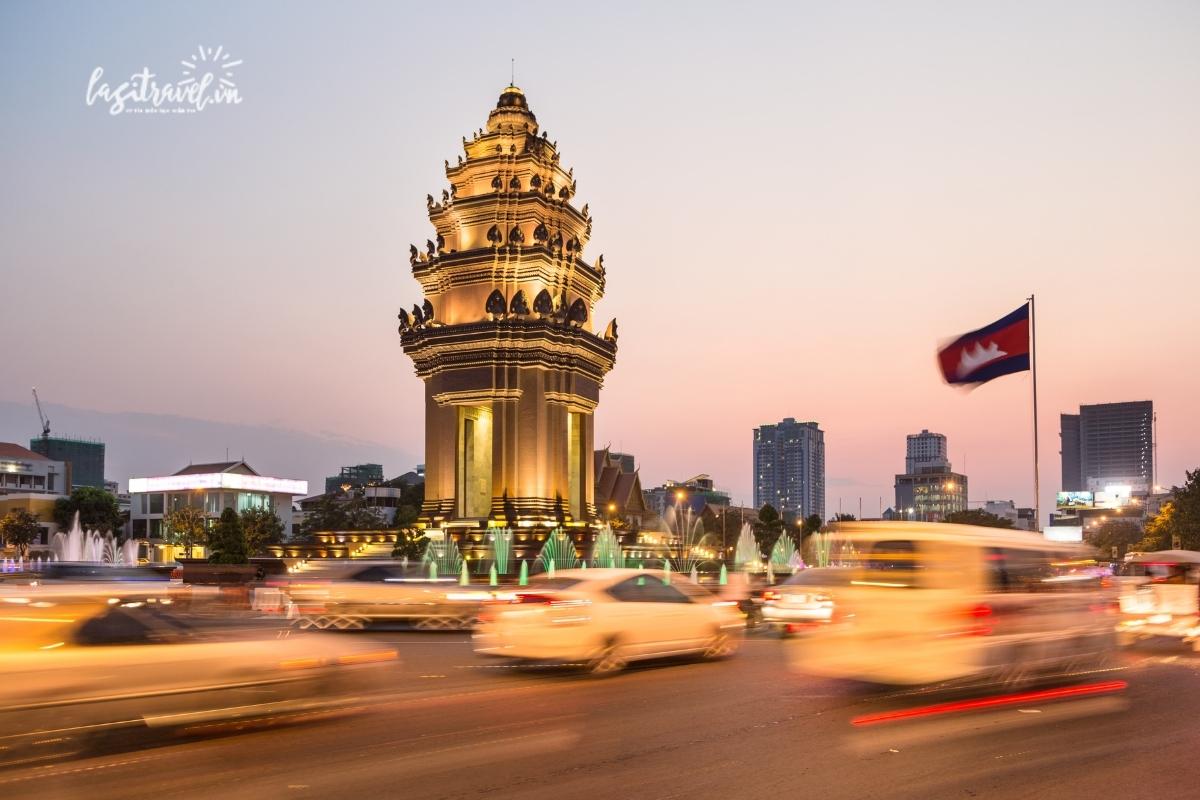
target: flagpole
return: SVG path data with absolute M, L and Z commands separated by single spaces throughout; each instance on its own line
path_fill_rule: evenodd
M 1037 386 L 1036 327 L 1035 316 L 1035 297 L 1031 294 L 1028 299 L 1030 316 L 1030 340 L 1032 385 L 1033 427 L 1034 490 L 1035 494 L 1035 532 L 1039 532 L 1041 529 L 1038 429 Z

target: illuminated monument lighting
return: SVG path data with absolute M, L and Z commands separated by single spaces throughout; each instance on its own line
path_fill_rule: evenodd
M 463 141 L 465 157 L 445 167 L 450 186 L 438 202 L 427 195 L 428 214 L 437 234 L 424 248 L 410 247 L 411 268 L 424 293 L 423 303 L 399 314 L 401 343 L 426 387 L 426 483 L 422 522 L 428 527 L 457 531 L 464 550 L 475 550 L 487 524 L 546 529 L 562 522 L 580 531 L 599 520 L 593 501 L 593 418 L 604 376 L 614 367 L 617 335 L 615 319 L 600 336 L 593 331 L 592 309 L 604 292 L 605 278 L 602 255 L 589 265 L 582 256 L 592 229 L 587 204 L 578 210 L 571 203 L 576 187 L 572 170 L 562 168 L 557 146 L 542 133 L 521 89 L 509 85 L 489 115 L 486 127 Z

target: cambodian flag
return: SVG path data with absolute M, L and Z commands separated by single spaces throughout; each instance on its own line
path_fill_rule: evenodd
M 961 336 L 939 349 L 938 359 L 945 382 L 952 384 L 979 384 L 1007 374 L 1030 370 L 1029 304 L 1025 304 L 1008 315 L 989 325 Z

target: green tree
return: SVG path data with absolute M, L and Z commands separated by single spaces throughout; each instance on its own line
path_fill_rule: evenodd
M 397 530 L 397 540 L 392 553 L 393 558 L 407 558 L 411 561 L 419 560 L 424 556 L 426 549 L 426 543 L 424 531 L 413 527 L 404 527 Z
M 856 521 L 856 516 L 852 514 L 838 512 L 832 519 L 831 522 L 847 522 Z
M 1181 549 L 1200 550 L 1200 469 L 1186 472 L 1186 481 L 1182 487 L 1174 487 L 1171 492 L 1171 499 L 1163 504 L 1158 513 L 1146 521 L 1144 538 L 1137 546 L 1137 550 L 1146 551 L 1173 549 L 1176 538 Z
M 0 521 L 0 542 L 4 543 L 15 548 L 21 557 L 27 556 L 29 547 L 39 536 L 40 530 L 37 517 L 26 509 L 17 508 L 8 512 Z
M 95 530 L 103 532 L 118 532 L 122 524 L 122 518 L 115 496 L 104 490 L 91 487 L 80 487 L 73 490 L 69 496 L 56 500 L 53 512 L 53 519 L 59 527 L 65 530 L 72 526 L 75 514 L 79 512 L 81 527 L 85 530 Z
M 989 513 L 980 509 L 970 509 L 950 513 L 943 522 L 949 523 L 971 525 L 998 528 L 1013 528 L 1014 526 L 1011 520 Z
M 780 535 L 783 531 L 784 521 L 775 507 L 768 503 L 762 506 L 758 513 L 758 523 L 754 527 L 753 533 L 760 552 L 764 558 L 768 557 L 771 550 Z
M 245 534 L 238 515 L 232 508 L 226 508 L 217 522 L 209 532 L 210 562 L 222 564 L 248 564 L 248 558 Z
M 802 540 L 819 531 L 822 525 L 822 521 L 819 515 L 815 514 L 811 514 L 802 520 L 802 524 L 800 530 Z
M 365 498 L 357 494 L 347 499 L 341 499 L 331 494 L 326 494 L 317 500 L 310 508 L 306 509 L 304 521 L 301 526 L 302 538 L 311 542 L 314 535 L 321 532 L 382 529 L 386 523 L 377 509 L 368 506 Z
M 319 532 L 339 530 L 346 530 L 346 516 L 343 502 L 338 500 L 331 494 L 325 494 L 305 510 L 305 517 L 301 525 L 301 535 L 305 540 L 312 541 L 313 535 Z
M 379 509 L 369 506 L 366 499 L 360 495 L 356 495 L 345 503 L 345 525 L 344 530 L 376 530 L 385 527 L 385 520 Z
M 177 508 L 167 513 L 163 518 L 164 538 L 171 544 L 183 548 L 185 557 L 191 557 L 193 547 L 207 545 L 205 514 L 202 509 L 196 506 L 186 505 Z
M 247 509 L 240 514 L 240 523 L 244 534 L 246 550 L 249 556 L 260 555 L 269 545 L 277 545 L 283 542 L 284 525 L 274 512 L 268 509 Z
M 1143 538 L 1132 548 L 1138 552 L 1152 552 L 1171 548 L 1176 529 L 1176 510 L 1173 502 L 1167 501 L 1161 507 L 1157 513 L 1145 522 Z
M 1087 541 L 1099 550 L 1103 558 L 1111 558 L 1122 559 L 1128 551 L 1140 542 L 1143 537 L 1143 531 L 1134 523 L 1127 520 L 1108 520 L 1097 529 L 1086 537 Z M 1112 552 L 1116 547 L 1116 554 Z

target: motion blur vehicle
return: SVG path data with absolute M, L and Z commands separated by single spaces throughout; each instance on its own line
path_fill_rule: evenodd
M 1146 638 L 1158 636 L 1176 638 L 1200 651 L 1200 552 L 1183 550 L 1167 550 L 1136 554 L 1130 557 L 1120 570 L 1120 617 L 1117 628 L 1120 641 L 1127 644 Z
M 458 586 L 456 579 L 432 580 L 393 562 L 337 565 L 320 572 L 297 574 L 286 580 L 269 582 L 269 586 L 281 588 L 286 596 L 284 612 L 300 629 L 343 630 L 360 630 L 372 624 L 399 623 L 421 630 L 469 630 L 475 626 L 481 604 L 493 597 L 492 593 Z
M 85 746 L 95 736 L 150 729 L 174 729 L 218 724 L 333 707 L 351 695 L 388 682 L 397 663 L 396 650 L 317 633 L 300 633 L 273 625 L 230 626 L 210 617 L 197 618 L 177 610 L 177 595 L 146 583 L 101 585 L 8 587 L 0 597 L 0 763 Z
M 837 620 L 817 635 L 798 640 L 793 649 L 796 668 L 811 674 L 889 685 L 994 682 L 1010 685 L 1103 665 L 1113 652 L 1115 593 L 1110 582 L 1084 548 L 1055 543 L 1029 532 L 939 523 L 875 522 L 838 524 L 834 533 L 848 540 L 854 554 L 847 585 L 838 592 Z
M 764 624 L 786 635 L 813 630 L 829 624 L 834 620 L 835 594 L 850 583 L 852 571 L 841 567 L 817 567 L 802 570 L 792 575 L 782 583 L 764 591 L 761 612 Z
M 554 577 L 537 578 L 519 591 L 511 602 L 489 605 L 474 636 L 476 653 L 524 661 L 583 664 L 592 674 L 605 675 L 621 671 L 629 662 L 670 656 L 695 654 L 710 659 L 724 658 L 737 652 L 744 623 L 733 601 L 723 601 L 706 590 L 676 575 L 664 580 L 661 572 L 633 569 L 559 570 Z

